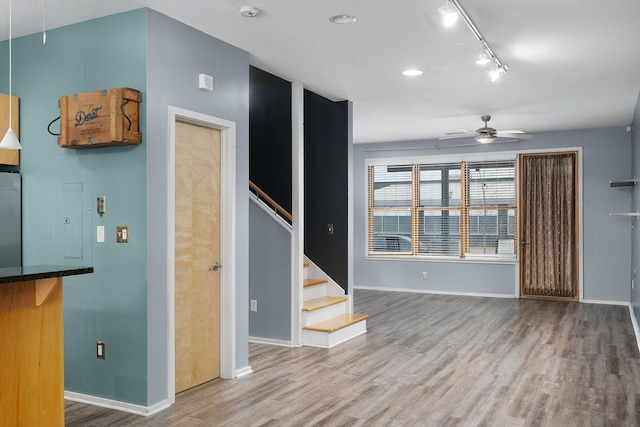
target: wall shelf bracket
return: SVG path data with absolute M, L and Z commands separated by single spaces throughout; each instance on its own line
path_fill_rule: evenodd
M 624 187 L 635 186 L 638 182 L 636 178 L 631 179 L 613 180 L 610 181 L 610 187 Z

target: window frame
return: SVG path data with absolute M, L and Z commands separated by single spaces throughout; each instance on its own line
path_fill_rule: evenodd
M 518 232 L 518 152 L 497 152 L 492 153 L 434 156 L 381 158 L 365 160 L 365 207 L 366 211 L 365 256 L 372 259 L 399 258 L 419 260 L 477 261 L 482 262 L 518 262 L 517 238 Z M 384 166 L 412 168 L 411 206 L 401 208 L 408 211 L 411 218 L 411 252 L 379 252 L 374 250 L 374 213 L 383 210 L 373 206 L 374 202 L 373 193 L 375 185 L 372 166 Z M 494 165 L 501 167 L 507 166 L 513 168 L 513 179 L 506 178 L 513 186 L 513 204 L 479 205 L 472 206 L 469 194 L 469 165 L 474 166 L 479 164 Z M 446 206 L 421 206 L 420 195 L 420 167 L 437 167 L 443 165 L 460 163 L 460 205 L 452 207 Z M 429 225 L 418 218 L 426 211 L 442 212 L 442 209 L 459 212 L 459 250 L 453 256 L 442 253 L 431 254 L 418 251 L 420 243 L 420 226 L 426 230 Z M 494 253 L 472 253 L 469 245 L 473 238 L 470 221 L 471 212 L 482 212 L 486 211 L 496 212 L 495 219 L 488 221 L 496 231 L 493 235 L 498 237 L 497 246 Z M 507 241 L 507 247 L 513 243 L 513 252 L 504 253 L 499 250 L 500 242 Z M 500 233 L 507 233 L 508 239 L 499 239 Z M 387 210 L 401 210 L 397 207 L 386 207 Z M 451 248 L 451 240 L 446 240 L 447 248 Z M 500 178 L 492 178 L 497 182 Z M 487 250 L 485 244 L 482 250 Z M 479 223 L 484 220 L 476 219 Z

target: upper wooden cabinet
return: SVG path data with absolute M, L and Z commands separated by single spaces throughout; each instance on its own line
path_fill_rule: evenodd
M 4 137 L 9 125 L 9 95 L 5 94 L 0 94 L 0 140 Z M 19 165 L 19 150 L 0 149 L 0 164 L 11 165 Z M 15 133 L 18 138 L 20 137 L 19 126 L 19 98 L 15 96 L 12 96 L 12 126 Z

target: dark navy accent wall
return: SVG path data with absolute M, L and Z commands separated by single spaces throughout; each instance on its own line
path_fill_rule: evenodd
M 348 145 L 348 101 L 334 102 L 305 90 L 304 97 L 304 135 L 305 199 L 304 203 L 305 221 L 305 254 L 344 289 L 348 292 Z M 333 224 L 334 233 L 330 235 L 327 231 L 328 224 Z
M 249 124 L 250 140 L 249 163 L 249 179 L 258 186 L 286 210 L 291 214 L 292 206 L 292 120 L 291 116 L 292 100 L 291 83 L 254 67 L 250 67 L 250 101 Z

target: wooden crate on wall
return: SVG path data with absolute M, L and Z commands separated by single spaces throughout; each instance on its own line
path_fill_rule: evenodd
M 3 138 L 7 131 L 9 126 L 9 95 L 5 94 L 0 94 L 0 140 Z M 19 165 L 19 154 L 20 150 L 6 149 L 0 149 L 0 164 L 9 165 Z M 17 137 L 19 138 L 19 98 L 15 96 L 12 96 L 12 127 Z
M 59 146 L 65 148 L 88 148 L 107 147 L 139 144 L 142 139 L 139 126 L 139 107 L 142 100 L 142 95 L 140 91 L 129 88 L 111 88 L 113 89 L 63 96 L 59 98 L 60 118 L 60 135 L 58 139 Z

